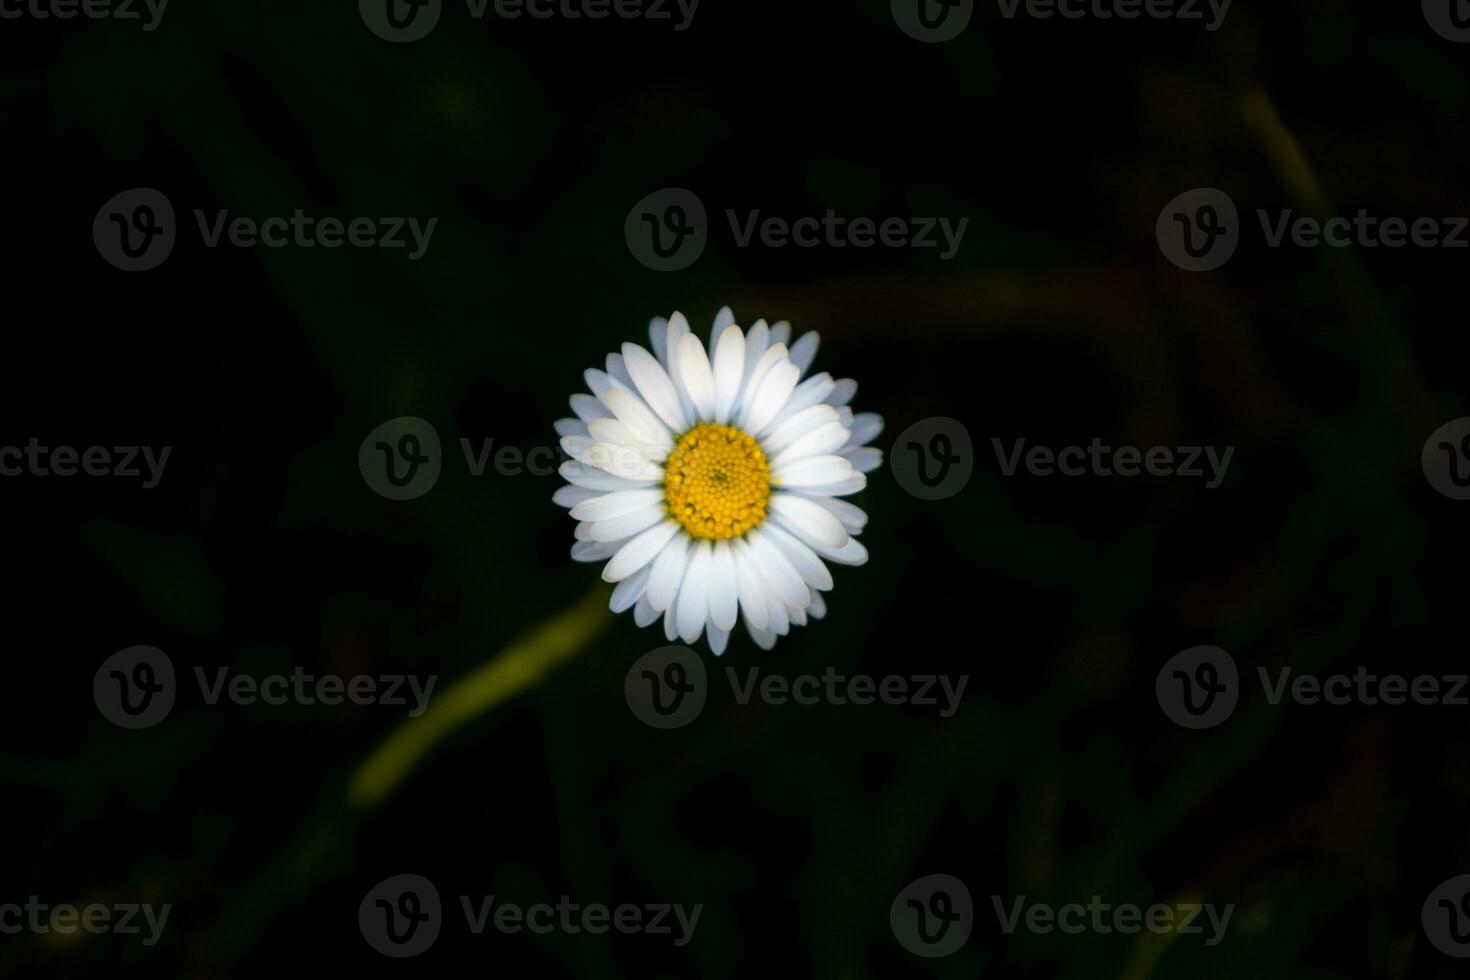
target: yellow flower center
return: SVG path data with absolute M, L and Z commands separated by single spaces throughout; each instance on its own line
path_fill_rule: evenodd
M 670 515 L 696 539 L 723 540 L 735 538 L 763 523 L 770 491 L 770 466 L 756 439 L 734 427 L 703 422 L 682 436 L 665 462 L 665 495 Z

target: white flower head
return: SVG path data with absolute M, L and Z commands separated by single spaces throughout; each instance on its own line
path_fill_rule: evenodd
M 607 358 L 606 369 L 584 372 L 590 394 L 574 394 L 569 401 L 576 416 L 556 423 L 562 446 L 571 458 L 559 471 L 569 482 L 552 498 L 578 521 L 571 557 L 582 562 L 607 561 L 601 576 L 615 586 L 609 606 L 618 613 L 631 609 L 639 627 L 662 619 L 666 639 L 693 643 L 707 631 L 712 652 L 722 654 L 738 619 L 761 648 L 772 649 L 777 637 L 826 614 L 822 592 L 834 587 L 826 562 L 863 565 L 868 554 L 857 538 L 868 520 L 863 510 L 840 498 L 865 488 L 866 474 L 882 464 L 881 452 L 866 445 L 883 430 L 881 416 L 851 412 L 856 382 L 822 373 L 807 376 L 820 339 L 811 331 L 790 343 L 790 324 L 760 321 L 743 331 L 727 306 L 716 316 L 708 351 L 680 313 L 650 322 L 651 351 L 630 342 Z

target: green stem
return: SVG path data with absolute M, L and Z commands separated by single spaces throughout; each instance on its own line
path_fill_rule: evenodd
M 284 896 L 295 896 L 298 903 L 322 875 L 351 867 L 357 829 L 368 810 L 387 799 L 439 743 L 472 720 L 527 689 L 550 670 L 580 652 L 612 619 L 606 604 L 606 589 L 600 586 L 580 602 L 529 633 L 431 701 L 427 712 L 396 727 L 349 778 L 344 796 L 329 790 L 314 810 L 308 814 L 293 841 L 253 878 L 220 918 L 211 941 L 216 955 L 226 965 L 241 960 L 282 910 Z
M 530 687 L 546 673 L 578 652 L 611 621 L 604 589 L 599 587 L 577 604 L 541 626 L 436 697 L 421 716 L 404 721 L 358 768 L 347 783 L 347 803 L 354 808 L 372 808 L 387 798 L 437 744 L 471 720 Z

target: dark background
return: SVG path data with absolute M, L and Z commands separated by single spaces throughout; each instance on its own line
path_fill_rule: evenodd
M 1216 34 L 1197 23 L 1005 20 L 986 2 L 960 39 L 929 46 L 900 32 L 886 5 L 703 1 L 688 32 L 648 21 L 474 21 L 453 1 L 428 39 L 394 46 L 369 33 L 352 4 L 172 2 L 155 32 L 127 22 L 0 20 L 6 362 L 0 444 L 173 446 L 162 485 L 85 477 L 0 479 L 7 575 L 0 901 L 173 903 L 159 946 L 119 936 L 0 936 L 0 976 L 256 977 L 279 973 L 702 977 L 1451 977 L 1464 971 L 1423 939 L 1419 908 L 1436 884 L 1470 870 L 1465 707 L 1265 707 L 1257 688 L 1222 728 L 1193 734 L 1170 724 L 1153 698 L 1155 673 L 1185 646 L 1223 645 L 1243 669 L 1464 671 L 1464 506 L 1434 493 L 1418 468 L 1428 434 L 1466 411 L 1465 251 L 1265 248 L 1253 209 L 1439 217 L 1467 214 L 1467 49 L 1433 33 L 1415 2 L 1237 2 Z M 699 721 L 675 733 L 645 728 L 623 702 L 623 675 L 663 637 L 620 616 L 568 664 L 454 733 L 381 806 L 359 813 L 341 805 L 346 779 L 401 718 L 397 709 L 181 705 L 157 728 L 125 732 L 102 719 L 90 695 L 93 672 L 115 650 L 152 643 L 186 669 L 439 674 L 441 690 L 601 585 L 595 568 L 568 560 L 572 522 L 548 501 L 558 479 L 467 474 L 457 439 L 546 446 L 584 369 L 677 308 L 702 332 L 726 302 L 744 323 L 785 318 L 824 337 L 817 368 L 860 380 L 857 406 L 888 418 L 881 444 L 930 415 L 961 419 L 976 442 L 975 477 L 957 498 L 921 502 L 880 471 L 866 490 L 868 566 L 838 569 L 828 617 L 763 653 L 738 634 L 721 663 L 798 673 L 969 674 L 966 700 L 951 720 L 921 708 L 738 706 L 718 685 Z M 989 896 L 1083 903 L 1095 893 L 1115 902 L 1201 900 L 1238 905 L 1226 939 L 1002 934 Z M 689 947 L 651 936 L 469 936 L 456 895 L 539 901 L 703 903 Z M 201 247 L 194 207 L 241 215 L 438 216 L 429 253 Z M 1236 446 L 1223 487 L 1186 479 L 1002 477 L 989 440 L 1085 445 L 1094 435 L 1114 444 Z M 971 219 L 955 260 L 928 250 L 735 248 L 722 212 Z M 389 961 L 362 941 L 356 907 L 372 884 L 401 872 L 429 876 L 452 907 L 440 942 L 418 960 Z M 1218 273 L 1188 274 L 1163 258 L 1153 228 L 1166 201 L 1200 185 L 1226 189 L 1246 217 L 1241 251 Z M 397 504 L 370 492 L 356 466 L 364 435 L 400 414 L 431 419 L 447 445 L 444 476 L 425 498 Z M 128 275 L 101 260 L 90 232 L 103 201 L 138 185 L 161 189 L 180 212 L 180 246 L 158 270 Z M 690 270 L 656 274 L 628 253 L 623 220 L 638 199 L 668 185 L 694 189 L 712 214 L 711 246 Z M 894 941 L 888 903 L 910 880 L 956 874 L 976 897 L 976 933 L 954 957 L 925 962 Z

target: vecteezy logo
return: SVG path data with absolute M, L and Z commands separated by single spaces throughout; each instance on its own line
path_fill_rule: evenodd
M 432 489 L 440 475 L 443 460 L 439 438 L 433 426 L 422 418 L 407 416 L 392 419 L 372 430 L 364 440 L 359 451 L 359 466 L 365 482 L 375 492 L 388 499 L 400 501 L 417 498 Z
M 1437 492 L 1451 499 L 1470 500 L 1470 417 L 1463 417 L 1448 422 L 1435 431 L 1426 442 L 1421 453 L 1421 463 L 1426 479 Z
M 668 272 L 688 268 L 702 255 L 708 240 L 707 216 L 702 201 L 691 191 L 680 188 L 666 188 L 645 197 L 632 208 L 625 221 L 625 240 L 632 255 L 643 265 L 655 271 Z
M 404 874 L 387 878 L 371 889 L 364 897 L 359 908 L 359 924 L 366 942 L 378 952 L 394 958 L 415 957 L 430 948 L 437 939 L 442 925 L 442 909 L 439 893 L 431 881 L 419 875 Z
M 896 939 L 908 951 L 923 958 L 937 958 L 951 955 L 963 946 L 971 934 L 974 919 L 973 904 L 967 887 L 959 879 L 949 875 L 937 874 L 923 877 L 909 884 L 894 900 L 890 908 L 890 923 Z
M 677 729 L 688 725 L 700 715 L 706 703 L 709 685 L 704 664 L 696 652 L 687 647 L 675 645 L 660 648 L 642 656 L 631 666 L 625 678 L 624 693 L 629 708 L 639 720 L 656 729 Z
M 1156 695 L 1161 708 L 1170 719 L 1183 727 L 1193 729 L 1207 729 L 1223 723 L 1233 712 L 1239 699 L 1240 687 L 1236 664 L 1228 652 L 1218 647 L 1205 645 L 1189 648 L 1177 654 L 1164 664 L 1156 679 Z
M 1422 0 L 1422 6 L 1425 18 L 1433 30 L 1445 39 L 1455 42 L 1470 42 L 1470 4 L 1463 0 Z
M 1212 188 L 1199 188 L 1180 195 L 1168 203 L 1160 213 L 1156 226 L 1156 236 L 1160 249 L 1169 261 L 1185 271 L 1201 272 L 1214 270 L 1224 265 L 1235 253 L 1240 237 L 1240 224 L 1233 200 L 1222 191 Z
M 966 29 L 973 15 L 973 0 L 891 0 L 891 11 L 895 21 L 903 32 L 915 40 L 927 43 L 939 43 L 954 39 Z
M 1425 901 L 1421 913 L 1421 923 L 1425 934 L 1431 944 L 1442 953 L 1457 958 L 1470 958 L 1470 875 L 1459 875 L 1444 882 L 1434 889 Z
M 442 0 L 359 0 L 359 10 L 365 24 L 376 36 L 393 43 L 405 43 L 419 40 L 428 35 L 438 23 L 442 10 Z
M 956 419 L 945 417 L 931 417 L 912 424 L 898 436 L 889 455 L 892 474 L 902 488 L 919 499 L 936 500 L 955 496 L 967 485 L 973 472 L 974 460 L 973 443 L 966 427 Z
M 131 272 L 154 269 L 169 257 L 176 243 L 177 229 L 173 207 L 166 196 L 153 188 L 135 188 L 115 195 L 100 208 L 93 222 L 93 238 L 100 255 L 114 267 Z
M 165 719 L 173 706 L 177 690 L 173 665 L 164 652 L 152 646 L 133 646 L 120 651 L 107 658 L 96 672 L 92 685 L 94 700 L 103 716 L 120 727 L 133 730 L 151 727 Z

